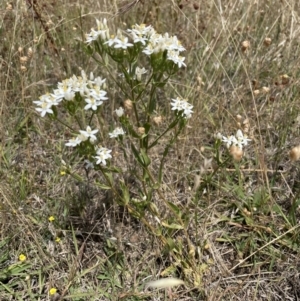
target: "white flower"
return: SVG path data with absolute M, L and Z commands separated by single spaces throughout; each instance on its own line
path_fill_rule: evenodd
M 120 108 L 116 109 L 115 112 L 118 117 L 120 117 L 124 115 L 124 110 L 121 106 Z
M 96 161 L 96 165 L 97 164 L 103 163 L 101 164 L 106 165 L 106 160 L 112 158 L 111 154 L 110 156 L 111 150 L 108 149 L 103 147 L 99 147 L 101 148 L 98 148 L 97 152 L 97 156 L 95 156 Z
M 90 33 L 85 35 L 86 37 L 86 43 L 89 44 L 93 41 L 98 39 L 99 36 L 103 41 L 107 40 L 109 37 L 109 29 L 107 25 L 107 21 L 104 17 L 103 21 L 100 21 L 96 19 L 97 26 L 97 30 L 96 30 L 92 28 Z
M 125 133 L 123 129 L 119 127 L 115 129 L 114 130 L 114 131 L 110 133 L 109 134 L 110 138 L 116 138 L 121 135 L 124 135 Z
M 97 110 L 98 106 L 99 106 L 104 102 L 100 101 L 99 101 L 93 98 L 94 97 L 88 97 L 90 98 L 85 98 L 85 102 L 88 104 L 83 108 L 86 110 L 91 109 L 95 111 Z
M 141 77 L 143 73 L 144 75 L 147 71 L 144 67 L 142 68 L 136 67 L 135 73 L 137 81 L 141 81 Z
M 167 55 L 167 59 L 172 61 L 176 64 L 177 64 L 180 69 L 182 66 L 186 66 L 185 62 L 184 64 L 185 57 L 180 56 L 178 51 L 173 50 L 169 50 L 171 51 L 168 51 Z
M 236 136 L 238 143 L 242 146 L 247 146 L 249 141 L 251 141 L 251 139 L 248 139 L 246 135 L 245 137 L 240 129 L 239 129 L 236 134 Z M 241 149 L 243 147 L 241 147 L 238 145 Z
M 86 170 L 90 169 L 94 169 L 94 164 L 88 160 L 86 160 L 88 159 L 84 160 L 85 166 L 84 166 Z
M 103 103 L 102 100 L 105 100 L 109 99 L 105 96 L 107 93 L 107 92 L 103 90 L 101 90 L 99 86 L 95 85 L 92 90 L 91 88 L 89 91 L 89 95 L 96 99 L 96 100 L 101 101 L 101 105 Z
M 129 47 L 133 46 L 133 44 L 128 42 L 128 38 L 126 37 L 122 37 L 121 39 L 117 38 L 114 43 L 115 43 L 114 48 L 118 48 L 125 49 L 125 50 Z
M 96 130 L 92 130 L 90 126 L 87 126 L 87 127 L 86 131 L 81 130 L 79 131 L 81 135 L 82 135 L 86 138 L 90 138 L 91 141 L 95 141 L 97 139 L 95 135 L 98 131 L 96 128 Z
M 225 143 L 227 148 L 231 148 L 229 147 L 234 144 L 235 145 L 237 144 L 237 140 L 235 136 L 232 135 L 227 137 L 223 136 L 222 139 L 222 141 Z
M 244 136 L 241 130 L 238 130 L 235 136 L 233 135 L 232 135 L 228 137 L 223 136 L 222 139 L 222 140 L 226 145 L 227 148 L 229 148 L 233 145 L 239 147 L 242 151 L 243 147 L 243 146 L 247 146 L 249 141 L 251 141 L 251 139 L 248 139 L 247 136 Z
M 71 139 L 70 138 L 69 142 L 68 142 L 64 145 L 71 147 L 75 147 L 81 143 L 82 141 L 79 137 L 76 137 Z
M 47 102 L 47 100 L 46 99 L 38 101 L 33 101 L 33 103 L 37 104 L 39 107 L 35 110 L 41 113 L 41 117 L 43 117 L 48 113 L 53 114 L 53 110 L 51 109 L 52 105 L 51 103 Z M 43 97 L 39 98 L 42 99 L 42 98 Z
M 153 44 L 148 44 L 144 50 L 142 52 L 149 56 L 153 53 L 154 53 L 154 49 L 152 45 Z
M 193 106 L 186 101 L 185 99 L 181 99 L 177 97 L 176 99 L 172 99 L 171 105 L 172 109 L 172 110 L 176 110 L 180 112 L 183 111 L 183 116 L 184 114 L 186 118 L 190 118 L 192 113 L 193 113 L 192 108 L 193 110 Z

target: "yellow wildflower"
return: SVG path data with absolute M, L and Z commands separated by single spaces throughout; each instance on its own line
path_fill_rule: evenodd
M 22 262 L 24 262 L 26 260 L 26 256 L 24 254 L 20 254 L 19 256 L 19 260 Z
M 49 222 L 53 222 L 55 220 L 54 216 L 51 216 L 48 218 Z
M 55 295 L 57 291 L 57 289 L 55 288 L 51 288 L 49 291 L 50 296 L 51 295 Z

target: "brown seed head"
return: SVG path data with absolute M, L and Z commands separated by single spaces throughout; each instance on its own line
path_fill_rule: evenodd
M 286 74 L 285 74 L 281 76 L 282 85 L 284 85 L 288 84 L 290 79 L 288 75 Z
M 232 145 L 229 150 L 230 153 L 234 160 L 235 161 L 239 162 L 239 160 L 240 162 L 243 156 L 243 150 L 238 147 L 239 146 Z
M 124 107 L 128 112 L 132 110 L 133 106 L 133 104 L 131 100 L 129 99 L 128 99 L 124 101 Z
M 23 48 L 21 47 L 22 46 L 18 47 L 18 52 L 21 53 L 23 52 Z
M 290 160 L 293 161 L 298 161 L 300 158 L 300 145 L 298 146 L 297 146 L 293 148 L 292 149 L 289 154 Z
M 162 116 L 155 116 L 154 118 L 153 116 L 153 121 L 155 125 L 159 126 L 162 122 L 163 120 L 162 121 Z
M 26 56 L 22 56 L 18 59 L 20 59 L 20 63 L 23 64 L 27 63 L 28 59 L 28 57 Z
M 13 8 L 12 4 L 8 3 L 7 2 L 6 10 L 11 11 Z
M 267 47 L 270 46 L 270 45 L 272 42 L 271 38 L 267 37 L 266 37 L 264 41 L 264 45 Z
M 256 96 L 260 94 L 260 90 L 258 89 L 257 89 L 253 91 L 254 96 Z
M 144 135 L 145 133 L 145 128 L 144 127 L 140 127 L 138 128 L 138 132 L 140 135 Z
M 26 72 L 27 70 L 27 68 L 26 67 L 22 65 L 20 68 L 22 72 Z
M 241 45 L 241 50 L 244 52 L 246 52 L 250 46 L 250 42 L 246 40 L 247 41 L 243 41 Z
M 30 47 L 29 46 L 27 53 L 28 58 L 32 58 L 33 54 L 33 49 Z
M 262 92 L 266 94 L 270 92 L 270 88 L 268 87 L 264 87 L 266 86 L 262 87 Z

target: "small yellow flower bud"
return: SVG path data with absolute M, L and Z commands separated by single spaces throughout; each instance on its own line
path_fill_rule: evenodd
M 138 132 L 140 135 L 144 135 L 145 133 L 145 128 L 144 127 L 140 127 L 138 128 Z
M 244 52 L 248 51 L 247 50 L 250 46 L 250 42 L 246 40 L 247 41 L 243 41 L 241 45 L 241 50 Z
M 48 218 L 49 222 L 53 222 L 55 220 L 54 216 L 51 216 Z
M 271 38 L 267 37 L 266 37 L 264 41 L 264 45 L 268 47 L 268 45 L 269 47 L 272 41 Z
M 238 146 L 233 145 L 231 146 L 229 151 L 235 162 L 236 160 L 237 162 L 241 161 L 241 160 L 243 156 L 243 150 L 238 147 Z
M 296 161 L 300 159 L 300 145 L 295 147 L 290 151 L 289 156 L 291 161 Z
M 128 99 L 124 101 L 124 107 L 126 110 L 127 111 L 131 111 L 133 107 L 133 103 L 132 102 L 130 99 Z

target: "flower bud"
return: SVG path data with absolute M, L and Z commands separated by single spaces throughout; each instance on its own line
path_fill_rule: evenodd
M 18 52 L 21 53 L 23 52 L 23 48 L 22 47 L 18 47 Z
M 256 96 L 260 94 L 260 90 L 258 89 L 257 89 L 253 91 L 254 96 Z
M 286 74 L 285 74 L 281 76 L 282 85 L 284 85 L 288 84 L 290 79 L 288 75 Z
M 296 161 L 300 159 L 300 145 L 298 146 L 297 146 L 293 148 L 292 149 L 289 154 L 290 160 L 292 161 Z
M 268 87 L 263 86 L 262 89 L 263 93 L 267 93 L 266 94 L 270 92 L 270 88 Z
M 159 126 L 162 122 L 162 116 L 155 116 L 157 117 L 153 117 L 153 121 L 155 125 Z
M 30 47 L 29 46 L 27 53 L 28 58 L 32 58 L 33 54 L 33 49 Z
M 22 56 L 18 59 L 20 59 L 20 63 L 23 64 L 24 64 L 28 61 L 28 57 L 26 56 Z
M 26 72 L 27 70 L 27 68 L 26 67 L 22 65 L 20 68 L 22 72 Z
M 266 37 L 264 41 L 264 45 L 268 47 L 268 45 L 269 47 L 272 41 L 271 38 L 267 37 Z
M 247 50 L 250 46 L 250 42 L 246 40 L 247 41 L 243 41 L 241 45 L 241 50 L 244 52 L 248 51 Z
M 140 135 L 144 135 L 145 133 L 145 128 L 143 127 L 139 127 L 138 130 L 137 130 Z
M 235 161 L 239 162 L 239 160 L 240 162 L 243 156 L 243 150 L 238 147 L 239 146 L 232 145 L 229 150 L 230 153 L 234 160 Z
M 133 107 L 133 103 L 132 102 L 130 99 L 128 99 L 124 101 L 124 107 L 126 110 L 127 111 L 131 111 Z
M 122 117 L 124 114 L 124 110 L 121 106 L 120 108 L 115 110 L 115 112 L 118 117 Z

